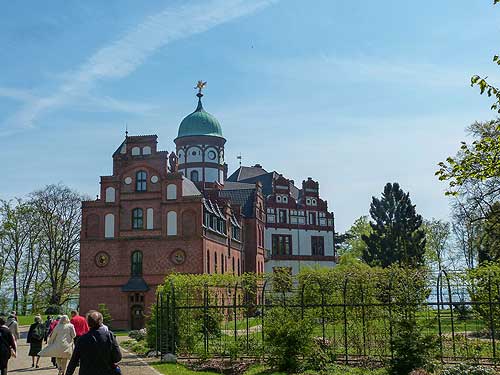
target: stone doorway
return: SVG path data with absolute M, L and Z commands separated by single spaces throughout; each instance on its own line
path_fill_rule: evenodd
M 144 318 L 144 306 L 140 305 L 135 305 L 131 307 L 131 329 L 134 330 L 138 330 L 144 328 L 145 319 Z

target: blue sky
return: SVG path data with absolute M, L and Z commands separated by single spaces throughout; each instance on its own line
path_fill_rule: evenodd
M 23 195 L 48 183 L 61 182 L 93 197 L 99 190 L 99 176 L 111 174 L 111 155 L 123 138 L 126 123 L 131 134 L 158 134 L 160 149 L 172 150 L 179 122 L 196 107 L 194 85 L 198 79 L 209 81 L 203 105 L 220 120 L 227 141 L 226 154 L 230 172 L 237 168 L 236 154 L 242 153 L 244 165 L 262 164 L 267 170 L 276 170 L 298 182 L 310 176 L 320 181 L 321 193 L 335 212 L 339 231 L 347 229 L 355 218 L 367 213 L 372 195 L 379 196 L 386 182 L 399 181 L 424 217 L 449 218 L 449 203 L 443 194 L 445 186 L 433 176 L 437 163 L 456 151 L 460 141 L 465 139 L 464 128 L 473 121 L 496 117 L 489 109 L 491 102 L 469 86 L 470 75 L 478 73 L 500 83 L 500 71 L 490 61 L 499 50 L 500 9 L 487 0 L 399 1 L 281 0 L 140 1 L 4 2 L 0 7 L 0 156 L 3 161 L 0 198 L 7 199 Z

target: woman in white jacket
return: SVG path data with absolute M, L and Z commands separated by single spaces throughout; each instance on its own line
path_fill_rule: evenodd
M 59 371 L 59 375 L 64 374 L 68 360 L 71 356 L 73 351 L 73 340 L 76 335 L 74 327 L 70 322 L 67 315 L 63 315 L 58 324 L 54 329 L 49 337 L 48 344 L 39 354 L 39 356 L 48 357 L 55 357 Z

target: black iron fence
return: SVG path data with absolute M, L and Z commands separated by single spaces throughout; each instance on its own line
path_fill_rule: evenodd
M 347 363 L 362 360 L 386 360 L 394 356 L 392 343 L 398 329 L 397 321 L 410 310 L 422 333 L 435 338 L 437 357 L 444 362 L 454 362 L 470 360 L 486 363 L 496 362 L 499 356 L 497 332 L 500 328 L 500 285 L 490 278 L 480 286 L 474 284 L 460 272 L 447 273 L 443 271 L 434 275 L 427 275 L 425 283 L 416 289 L 410 276 L 405 282 L 388 280 L 385 284 L 364 279 L 361 283 L 357 278 L 327 281 L 290 279 L 284 283 L 271 279 L 256 282 L 251 288 L 240 283 L 228 286 L 177 286 L 173 283 L 166 286 L 158 293 L 155 313 L 156 347 L 161 354 L 174 353 L 180 357 L 261 357 L 266 355 L 266 330 L 273 309 L 280 308 L 301 319 L 306 319 L 312 324 L 314 340 L 320 341 L 331 349 L 337 360 Z M 417 293 L 425 294 L 423 299 L 418 299 Z M 482 294 L 476 291 L 480 287 Z

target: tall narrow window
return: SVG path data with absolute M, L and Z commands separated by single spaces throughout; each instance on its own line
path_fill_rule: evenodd
M 142 192 L 147 190 L 147 173 L 144 171 L 138 171 L 136 174 L 136 191 L 141 192 Z
M 190 177 L 191 181 L 196 182 L 200 181 L 199 180 L 199 172 L 197 170 L 193 170 L 192 172 L 191 170 Z
M 132 229 L 143 229 L 143 222 L 144 224 L 143 215 L 143 210 L 140 208 L 134 208 L 132 212 Z
M 133 277 L 137 277 L 142 276 L 142 252 L 140 251 L 135 251 L 132 253 L 131 260 L 131 276 Z
M 225 255 L 221 254 L 221 272 L 223 275 L 225 270 L 224 267 L 225 265 L 224 260 L 224 256 Z
M 279 223 L 287 223 L 287 211 L 285 210 L 280 210 L 282 209 L 278 210 L 279 216 Z
M 272 238 L 272 251 L 273 255 L 291 255 L 292 253 L 292 239 L 290 235 L 274 235 L 273 233 Z
M 177 235 L 177 215 L 176 211 L 169 211 L 167 214 L 167 236 L 172 236 Z
M 309 219 L 309 224 L 312 225 L 316 225 L 316 213 L 314 212 L 310 212 L 308 213 Z
M 324 237 L 322 236 L 312 236 L 311 239 L 311 254 L 314 255 L 319 255 L 323 256 L 324 254 Z
M 105 215 L 105 238 L 114 238 L 115 224 L 114 219 L 114 215 L 110 213 Z
M 205 271 L 209 274 L 211 273 L 210 270 L 210 254 L 209 250 L 207 250 L 206 259 L 206 264 L 207 270 Z
M 217 258 L 217 253 L 214 253 L 214 273 L 217 273 L 218 271 L 217 261 L 218 257 Z

